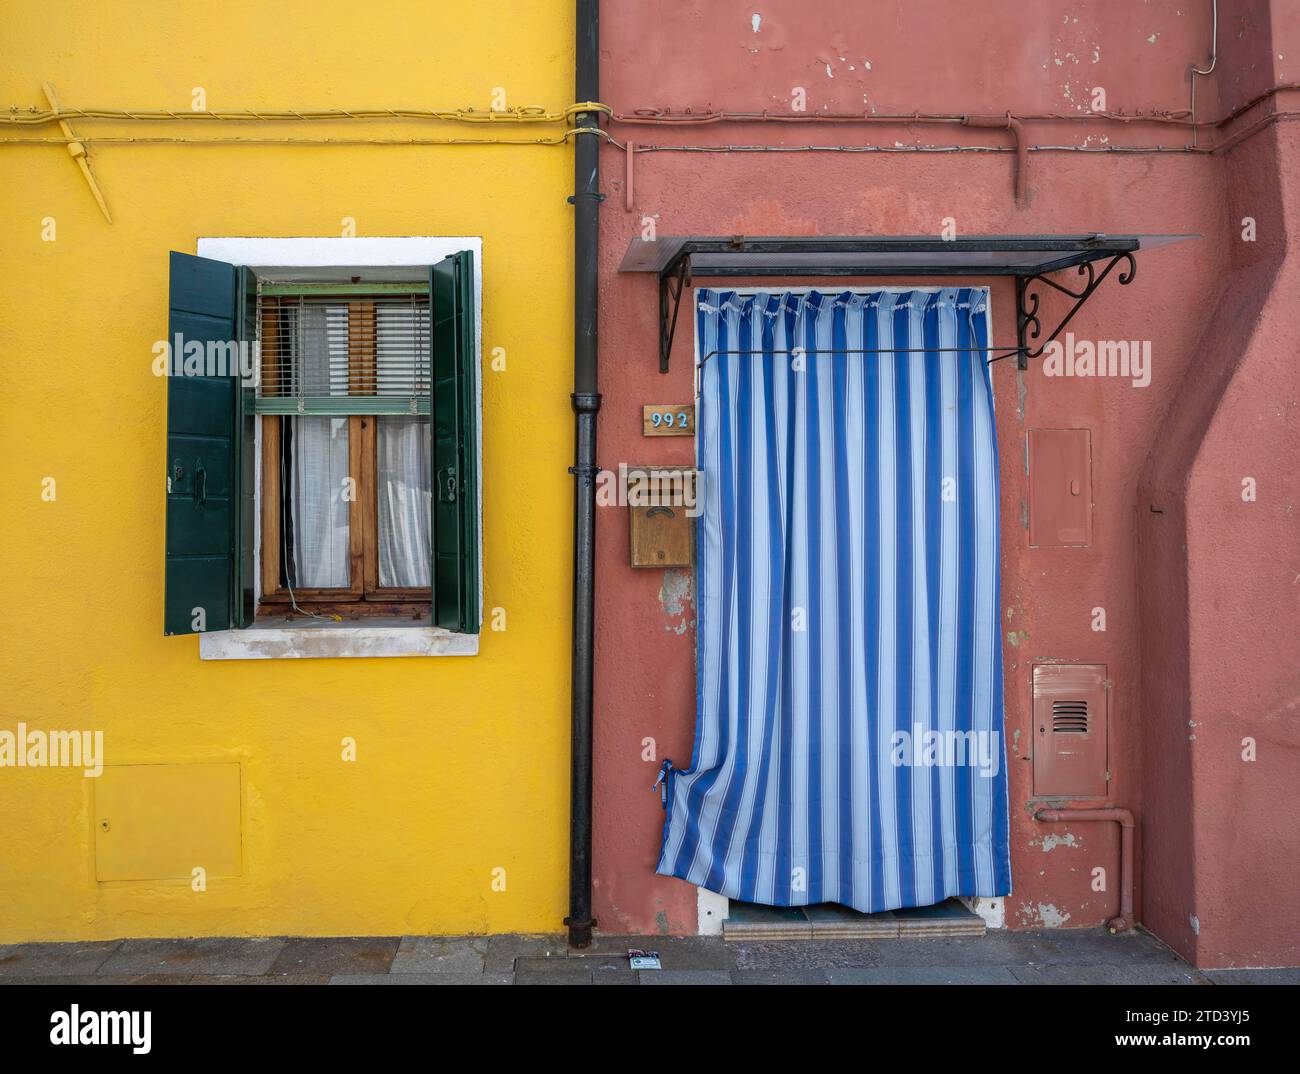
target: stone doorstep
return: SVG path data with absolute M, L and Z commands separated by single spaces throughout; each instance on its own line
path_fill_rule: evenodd
M 726 940 L 812 939 L 813 922 L 803 907 L 783 907 L 731 902 L 730 915 L 723 923 L 723 935 Z
M 773 907 L 732 902 L 729 917 L 723 923 L 723 938 L 730 941 L 829 939 L 925 939 L 985 936 L 986 922 L 957 900 L 951 899 L 934 906 L 866 914 L 835 904 L 823 904 L 805 907 Z

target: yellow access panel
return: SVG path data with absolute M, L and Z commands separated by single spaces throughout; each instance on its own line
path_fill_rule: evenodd
M 95 783 L 96 875 L 97 881 L 192 879 L 195 868 L 203 868 L 205 877 L 234 876 L 242 873 L 241 776 L 239 763 L 107 765 Z

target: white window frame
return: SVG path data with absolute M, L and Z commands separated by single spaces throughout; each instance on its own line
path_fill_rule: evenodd
M 482 367 L 482 237 L 450 237 L 414 236 L 361 238 L 315 237 L 287 238 L 207 237 L 198 239 L 197 255 L 258 270 L 260 275 L 315 269 L 427 267 L 459 251 L 474 253 L 474 314 L 477 364 Z M 443 656 L 477 655 L 479 635 L 456 633 L 434 625 L 338 624 L 314 621 L 291 627 L 255 624 L 249 628 L 200 633 L 200 659 L 209 660 L 300 658 Z M 256 488 L 255 529 L 255 599 L 260 599 L 261 481 Z M 479 494 L 478 544 L 480 621 L 482 596 L 482 498 Z M 482 423 L 480 419 L 475 449 L 479 490 L 482 486 Z M 482 415 L 482 378 L 476 378 L 476 406 Z M 257 422 L 257 471 L 260 476 L 261 420 Z

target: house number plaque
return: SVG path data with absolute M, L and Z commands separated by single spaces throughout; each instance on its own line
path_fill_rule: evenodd
M 660 404 L 643 406 L 643 436 L 693 436 L 695 432 L 695 419 L 693 404 Z

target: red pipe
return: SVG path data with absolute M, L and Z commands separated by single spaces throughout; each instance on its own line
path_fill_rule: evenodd
M 963 118 L 963 125 L 978 128 L 997 128 L 1010 129 L 1015 140 L 1016 164 L 1014 183 L 1015 200 L 1017 204 L 1023 204 L 1027 190 L 1028 147 L 1024 135 L 1024 129 L 1021 121 L 1008 112 L 1002 117 L 997 118 L 970 115 Z
M 1052 823 L 1075 821 L 1113 821 L 1119 823 L 1121 831 L 1120 914 L 1106 922 L 1111 933 L 1126 931 L 1134 926 L 1133 897 L 1133 883 L 1134 863 L 1133 836 L 1135 824 L 1132 812 L 1126 808 L 1108 807 L 1104 808 L 1084 808 L 1042 809 L 1035 812 L 1035 818 L 1041 822 Z
M 630 213 L 634 207 L 634 167 L 633 160 L 636 150 L 635 143 L 629 139 L 626 144 L 625 155 L 625 210 Z
M 723 122 L 742 123 L 763 122 L 828 124 L 851 123 L 909 125 L 932 123 L 967 123 L 974 120 L 993 121 L 976 125 L 1004 127 L 1007 113 L 978 113 L 960 112 L 938 113 L 790 113 L 762 111 L 713 110 L 695 111 L 689 108 L 677 113 L 665 108 L 640 108 L 632 111 L 612 113 L 611 119 L 617 123 L 664 125 L 699 125 Z M 1286 82 L 1273 85 L 1217 119 L 1192 120 L 1190 110 L 1135 112 L 1131 113 L 1104 111 L 1080 113 L 1010 113 L 1011 118 L 1020 121 L 1065 122 L 1093 122 L 1099 120 L 1127 123 L 1166 124 L 1191 128 L 1222 127 L 1265 100 L 1280 93 L 1300 90 L 1300 82 Z

